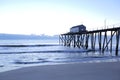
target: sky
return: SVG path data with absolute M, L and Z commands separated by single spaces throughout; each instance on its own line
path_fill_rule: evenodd
M 55 35 L 64 33 L 69 32 L 69 29 L 73 26 L 84 24 L 87 28 L 87 30 L 91 30 L 104 28 L 105 26 L 114 25 L 114 26 L 120 24 L 120 0 L 0 0 L 0 33 L 15 34 L 32 34 L 39 35 L 43 34 L 50 35 Z

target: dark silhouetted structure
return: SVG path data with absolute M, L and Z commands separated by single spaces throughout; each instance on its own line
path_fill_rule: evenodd
M 71 33 L 80 32 L 86 31 L 86 26 L 82 25 L 78 25 L 76 26 L 72 26 L 74 27 L 70 28 L 70 31 Z
M 65 46 L 69 46 L 69 47 L 71 46 L 80 48 L 89 49 L 93 51 L 97 50 L 96 49 L 96 43 L 98 47 L 101 52 L 104 53 L 104 51 L 109 50 L 112 54 L 113 52 L 114 51 L 115 51 L 115 55 L 118 56 L 119 46 L 120 31 L 120 27 L 116 27 L 105 29 L 96 30 L 90 31 L 86 31 L 86 27 L 83 25 L 78 25 L 80 26 L 75 26 L 70 29 L 70 32 L 63 34 L 62 33 L 59 37 L 59 43 Z M 114 50 L 113 49 L 114 47 Z

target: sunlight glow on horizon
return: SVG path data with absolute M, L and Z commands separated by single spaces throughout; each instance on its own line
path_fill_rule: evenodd
M 108 17 L 101 15 L 101 14 L 94 11 L 94 12 L 88 8 L 87 10 L 86 7 L 82 6 L 78 6 L 78 9 L 75 2 L 73 6 L 72 4 L 71 6 L 72 2 L 70 3 L 66 0 L 65 4 L 64 1 L 60 3 L 53 0 L 51 3 L 50 0 L 49 0 L 34 2 L 34 0 L 31 2 L 19 2 L 21 1 L 14 3 L 7 3 L 3 1 L 4 3 L 4 4 L 0 6 L 0 33 L 25 34 L 38 34 L 54 35 L 68 32 L 70 28 L 70 27 L 78 25 L 83 24 L 87 27 L 88 30 L 100 28 L 100 27 L 104 26 L 104 22 L 105 18 L 107 21 L 107 25 L 109 25 L 119 23 L 120 19 L 115 17 L 115 18 L 107 16 Z M 120 15 L 116 16 L 119 17 L 119 16 Z M 4 0 L 7 1 L 9 0 Z

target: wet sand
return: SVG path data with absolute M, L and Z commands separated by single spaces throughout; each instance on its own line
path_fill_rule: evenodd
M 21 69 L 13 70 L 5 72 L 1 72 L 0 75 L 0 80 L 120 80 L 120 62 L 104 62 L 100 63 L 74 63 L 66 64 L 50 65 L 38 66 L 22 68 Z

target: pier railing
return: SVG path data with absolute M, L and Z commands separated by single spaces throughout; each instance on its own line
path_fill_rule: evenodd
M 115 55 L 118 56 L 119 46 L 120 31 L 120 27 L 112 27 L 114 28 L 110 28 L 97 30 L 90 31 L 78 32 L 75 33 L 74 31 L 74 33 L 70 32 L 63 34 L 62 33 L 59 37 L 59 43 L 62 45 L 71 47 L 70 46 L 81 48 L 86 49 L 96 50 L 96 45 L 98 45 L 99 51 L 102 51 L 100 52 L 104 53 L 104 51 L 109 50 L 112 54 L 113 48 L 114 47 L 115 47 Z M 113 46 L 114 44 L 115 46 Z

